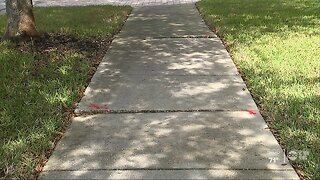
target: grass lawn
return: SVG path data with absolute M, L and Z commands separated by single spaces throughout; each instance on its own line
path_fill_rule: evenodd
M 35 8 L 34 12 L 39 32 L 49 32 L 39 39 L 32 41 L 15 44 L 7 42 L 0 42 L 0 159 L 0 178 L 18 178 L 27 179 L 36 177 L 54 144 L 69 123 L 75 103 L 80 98 L 80 93 L 84 90 L 108 46 L 114 34 L 118 32 L 131 10 L 131 7 L 95 6 L 88 7 L 63 7 Z M 0 34 L 4 34 L 5 22 L 5 15 L 0 15 Z
M 234 59 L 248 85 L 266 120 L 270 125 L 279 141 L 287 151 L 296 150 L 310 153 L 305 160 L 302 156 L 296 160 L 292 162 L 301 175 L 306 179 L 320 179 L 320 12 L 320 0 L 202 0 L 197 5 L 207 24 L 222 38 Z

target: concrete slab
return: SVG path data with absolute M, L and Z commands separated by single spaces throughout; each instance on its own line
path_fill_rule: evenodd
M 145 38 L 176 37 L 187 37 L 191 36 L 216 37 L 216 36 L 213 32 L 209 30 L 199 14 L 194 4 L 186 4 L 182 5 L 163 6 L 149 7 L 141 7 L 134 9 L 132 13 L 125 24 L 121 32 L 116 36 L 123 38 L 129 37 L 132 38 Z
M 224 46 L 219 38 L 170 38 L 150 39 L 124 38 L 118 38 L 114 40 L 110 46 L 108 50 L 119 51 L 127 51 L 132 52 L 141 51 L 145 52 L 146 51 L 166 51 L 164 52 L 171 51 L 177 53 L 181 52 L 185 53 L 192 52 L 207 52 L 218 53 L 224 51 L 226 51 Z M 217 50 L 219 52 L 213 52 Z
M 242 179 L 253 180 L 278 179 L 299 179 L 296 175 L 294 171 L 290 170 L 286 171 L 268 170 L 85 170 L 83 171 L 54 171 L 44 172 L 39 179 L 171 179 L 227 179 Z
M 250 94 L 240 76 L 180 76 L 172 75 L 160 76 L 156 75 L 152 76 L 136 75 L 103 75 L 99 74 L 94 76 L 84 94 L 85 95 L 80 102 L 76 110 L 76 113 L 96 111 L 100 109 L 92 106 L 107 106 L 112 110 L 125 110 L 129 111 L 144 110 L 238 110 L 257 109 L 257 108 Z
M 106 57 L 98 68 L 78 107 L 75 112 L 101 113 L 100 115 L 82 116 L 75 118 L 70 129 L 58 145 L 46 166 L 40 178 L 104 178 L 183 179 L 211 178 L 222 179 L 299 179 L 276 140 L 268 129 L 242 79 L 237 73 L 236 69 L 220 40 L 207 28 L 193 5 L 183 6 L 166 6 L 142 8 L 136 9 L 130 17 L 123 30 L 118 37 L 112 44 Z M 178 37 L 200 37 L 200 39 L 187 38 L 183 39 Z M 110 110 L 117 114 L 102 114 Z M 145 112 L 142 114 L 132 114 L 128 112 Z M 203 39 L 210 35 L 212 39 Z M 249 109 L 257 113 L 245 111 Z M 159 111 L 163 113 L 150 113 Z M 194 112 L 198 110 L 203 112 Z
M 123 51 L 124 52 L 114 52 L 110 51 L 105 58 L 101 63 L 98 71 L 99 75 L 113 75 L 117 74 L 136 75 L 217 75 L 239 75 L 236 68 L 233 63 L 230 59 L 225 59 L 223 55 L 207 56 L 211 54 L 207 53 L 181 54 L 169 55 L 167 53 L 159 52 L 153 52 L 154 56 L 150 56 L 150 52 L 137 52 L 131 53 Z
M 6 9 L 5 1 L 4 0 L 0 0 L 0 15 L 1 15 L 5 13 Z
M 113 75 L 117 74 L 136 75 L 239 75 L 236 68 L 233 63 L 230 59 L 224 57 L 224 55 L 212 55 L 212 53 L 200 53 L 180 54 L 176 53 L 173 55 L 167 53 L 161 52 L 152 52 L 155 55 L 150 56 L 151 52 L 135 52 L 132 53 L 124 51 L 122 52 L 115 52 L 109 51 L 104 59 L 101 63 L 99 68 L 97 72 L 100 76 L 105 75 Z
M 271 178 L 281 176 L 297 178 L 282 150 L 273 136 L 259 113 L 254 115 L 244 111 L 232 112 L 188 113 L 155 113 L 133 114 L 117 114 L 97 115 L 75 118 L 65 137 L 61 140 L 46 166 L 44 170 L 46 174 L 42 177 L 50 177 L 56 171 L 63 171 L 68 176 L 74 177 L 81 176 L 81 172 L 95 170 L 186 170 L 179 175 L 186 178 L 213 176 L 216 172 L 216 177 L 244 177 L 250 173 L 241 170 L 250 170 Z M 161 173 L 165 177 L 165 173 L 146 171 L 142 173 L 130 171 L 128 178 L 138 177 L 139 173 L 143 177 L 161 177 Z M 101 171 L 100 175 L 113 177 L 111 172 Z M 192 176 L 192 170 L 200 170 L 198 176 Z M 80 174 L 72 174 L 77 171 Z M 208 173 L 211 169 L 213 174 Z M 254 175 L 248 177 L 258 177 Z
M 101 63 L 96 75 L 110 74 L 108 75 L 117 74 L 127 74 L 164 75 L 237 75 L 239 74 L 233 62 L 221 42 L 218 38 L 208 39 L 169 39 L 136 41 L 132 41 L 123 39 L 119 39 L 113 42 L 105 57 Z M 128 47 L 134 47 L 132 49 Z

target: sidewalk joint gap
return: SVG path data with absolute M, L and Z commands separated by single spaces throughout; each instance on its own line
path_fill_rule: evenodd
M 219 38 L 216 36 L 209 36 L 202 35 L 198 36 L 175 36 L 159 37 L 152 37 L 142 38 L 145 40 L 151 40 L 155 39 L 153 40 L 160 39 L 208 39 Z
M 202 112 L 243 112 L 248 110 L 240 110 L 222 109 L 215 109 L 217 110 L 211 109 L 205 109 L 193 110 L 195 109 L 186 110 L 180 109 L 182 110 L 100 110 L 82 111 L 74 113 L 78 116 L 85 115 L 108 114 L 129 114 L 148 113 L 185 113 Z
M 167 74 L 151 73 L 150 74 L 144 73 L 146 74 L 140 73 L 123 73 L 123 75 L 141 75 L 146 76 L 146 75 L 163 76 L 196 76 L 200 77 L 202 76 L 211 77 L 209 76 L 216 77 L 221 77 L 219 76 L 226 77 L 240 77 L 240 76 L 239 72 L 238 74 L 220 74 L 222 75 L 217 74 L 213 74 L 209 75 L 205 74 Z
M 246 169 L 240 168 L 111 168 L 101 169 L 97 168 L 99 169 L 92 169 L 74 170 L 70 169 L 70 170 L 65 169 L 57 170 L 48 170 L 43 172 L 58 171 L 99 171 L 163 171 L 161 170 L 168 171 L 178 171 L 195 170 L 215 170 L 220 171 L 218 170 L 237 171 L 294 171 L 294 170 L 290 168 L 286 169 L 265 169 L 251 168 L 253 169 L 247 168 Z

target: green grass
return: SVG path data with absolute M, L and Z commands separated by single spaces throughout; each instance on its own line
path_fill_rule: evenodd
M 263 115 L 279 136 L 281 144 L 288 150 L 304 150 L 310 152 L 307 160 L 299 159 L 293 162 L 296 168 L 304 171 L 300 173 L 307 179 L 320 179 L 320 12 L 320 2 L 317 0 L 203 0 L 197 4 L 202 15 L 209 26 L 223 39 L 247 83 Z
M 120 7 L 116 8 L 111 6 L 94 6 L 89 8 L 79 7 L 47 7 L 45 12 L 41 12 L 41 8 L 35 8 L 36 15 L 39 11 L 43 17 L 38 16 L 37 20 L 38 26 L 41 31 L 50 32 L 54 32 L 58 31 L 76 35 L 84 37 L 89 36 L 101 36 L 103 37 L 110 36 L 119 29 L 119 23 L 122 23 L 128 12 L 128 7 Z
M 95 65 L 98 60 L 91 59 L 97 56 L 97 51 L 78 51 L 71 47 L 64 46 L 63 53 L 57 50 L 60 46 L 48 48 L 47 54 L 35 53 L 34 46 L 30 43 L 25 43 L 18 45 L 8 42 L 0 42 L 0 146 L 0 178 L 21 178 L 26 179 L 35 177 L 36 173 L 39 169 L 39 164 L 45 159 L 48 152 L 53 146 L 54 141 L 64 129 L 68 122 L 68 116 L 72 110 L 73 105 L 79 96 L 79 92 L 85 88 Z M 39 31 L 46 32 L 63 33 L 68 34 L 79 41 L 86 42 L 85 47 L 90 42 L 99 39 L 99 40 L 110 41 L 113 35 L 118 32 L 131 10 L 131 7 L 93 6 L 91 7 L 63 7 L 35 8 L 35 16 Z M 0 34 L 4 34 L 5 20 L 3 14 L 0 18 Z M 28 50 L 20 52 L 21 47 L 26 47 Z

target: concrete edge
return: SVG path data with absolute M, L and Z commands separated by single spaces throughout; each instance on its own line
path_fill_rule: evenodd
M 88 179 L 299 179 L 294 170 L 286 170 L 282 171 L 276 170 L 213 170 L 209 169 L 199 170 L 194 169 L 159 170 L 142 170 L 138 169 L 132 170 L 106 170 L 103 169 L 99 170 L 95 170 L 73 171 L 44 171 L 39 179 Z

